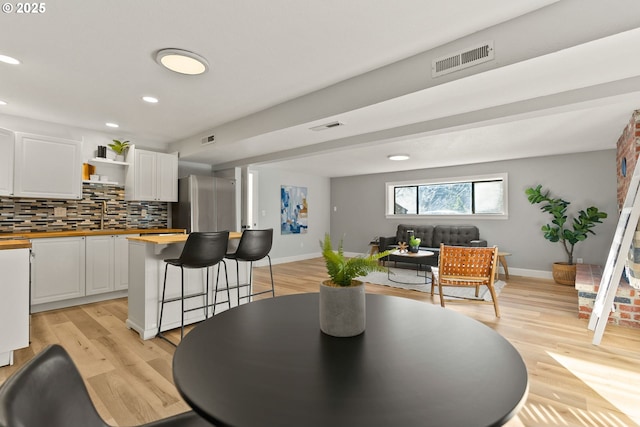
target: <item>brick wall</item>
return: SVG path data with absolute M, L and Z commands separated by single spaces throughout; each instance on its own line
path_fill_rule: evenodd
M 622 132 L 617 142 L 617 199 L 619 211 L 623 207 L 630 181 L 636 167 L 640 149 L 640 110 L 636 110 L 632 114 L 629 122 Z M 640 329 L 640 292 L 629 285 L 628 281 L 623 276 L 618 286 L 614 302 L 614 312 L 608 317 L 608 323 Z M 591 314 L 602 276 L 603 267 L 598 265 L 578 264 L 577 266 L 575 286 L 578 291 L 579 318 L 589 319 Z
M 619 211 L 622 209 L 631 177 L 634 171 L 640 151 L 640 110 L 635 110 L 632 115 L 630 121 L 623 131 L 617 143 L 617 198 Z M 623 175 L 623 165 L 626 161 L 626 174 Z
M 614 301 L 615 312 L 611 313 L 608 319 L 608 323 L 628 327 L 640 329 L 640 291 L 633 289 L 623 277 L 618 287 Z M 576 281 L 575 286 L 578 292 L 579 318 L 588 319 L 590 318 L 594 303 L 598 290 L 602 275 L 603 268 L 597 265 L 581 264 L 577 264 Z

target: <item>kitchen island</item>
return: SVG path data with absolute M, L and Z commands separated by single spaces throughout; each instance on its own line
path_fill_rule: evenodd
M 188 234 L 167 234 L 150 236 L 129 237 L 129 269 L 128 317 L 125 325 L 139 333 L 144 340 L 157 336 L 159 310 L 165 269 L 164 259 L 179 258 Z M 185 294 L 203 292 L 206 278 L 206 269 L 185 269 Z M 173 329 L 181 325 L 180 303 L 165 303 L 162 330 Z M 181 295 L 181 277 L 179 268 L 170 266 L 168 270 L 166 299 Z M 204 320 L 204 309 L 185 312 L 185 324 L 195 323 Z M 221 263 L 210 270 L 210 293 L 209 302 L 212 303 L 216 276 Z M 235 262 L 227 262 L 229 284 L 233 285 L 237 284 Z M 185 309 L 203 306 L 204 298 L 192 298 L 185 301 Z M 248 263 L 240 263 L 240 282 L 246 283 L 248 275 Z M 237 306 L 237 295 L 235 289 L 231 291 L 231 307 Z M 230 241 L 237 241 L 241 236 L 241 232 L 231 232 L 229 236 Z M 220 271 L 220 287 L 225 288 L 224 266 Z M 216 314 L 229 308 L 229 304 L 219 304 L 216 309 Z M 227 296 L 226 292 L 219 292 L 217 301 L 226 301 Z M 246 295 L 249 289 L 242 289 L 241 296 Z M 242 302 L 247 302 L 246 297 Z

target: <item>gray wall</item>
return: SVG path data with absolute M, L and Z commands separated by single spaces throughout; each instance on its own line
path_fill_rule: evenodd
M 567 260 L 564 251 L 559 243 L 552 243 L 544 239 L 540 227 L 550 221 L 550 216 L 528 202 L 524 194 L 524 189 L 539 184 L 550 190 L 552 195 L 570 201 L 569 213 L 594 205 L 608 213 L 609 217 L 595 228 L 596 235 L 576 245 L 574 258 L 583 258 L 585 263 L 604 265 L 606 260 L 618 220 L 616 200 L 616 150 L 605 150 L 596 152 L 496 162 L 462 166 L 339 178 L 331 179 L 331 233 L 334 240 L 345 235 L 345 251 L 362 253 L 368 251 L 368 243 L 375 235 L 393 236 L 398 223 L 423 224 L 472 224 L 479 227 L 481 238 L 512 254 L 507 260 L 511 272 L 522 275 L 548 277 L 552 262 Z M 385 218 L 385 183 L 396 181 L 469 176 L 508 172 L 508 219 L 409 219 L 401 220 Z

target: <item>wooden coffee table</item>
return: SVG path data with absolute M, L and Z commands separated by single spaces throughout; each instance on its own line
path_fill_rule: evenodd
M 417 263 L 416 275 L 420 277 L 420 271 L 423 264 L 418 261 L 423 258 L 429 257 L 434 255 L 435 253 L 431 251 L 424 250 L 420 250 L 416 253 L 408 252 L 402 252 L 397 251 L 392 254 L 401 257 L 405 257 L 412 260 L 407 262 Z M 388 280 L 396 283 L 409 284 L 416 284 L 409 282 L 405 282 L 392 279 L 391 276 L 390 269 L 388 269 Z M 430 284 L 431 280 L 428 276 L 426 269 L 425 271 L 424 277 L 425 279 L 425 284 Z
M 509 280 L 509 273 L 507 264 L 506 260 L 506 256 L 510 256 L 512 254 L 508 252 L 498 252 L 498 261 L 501 266 L 502 264 L 502 266 L 504 270 L 505 280 Z M 496 280 L 500 279 L 499 278 L 499 266 L 497 266 L 496 271 Z

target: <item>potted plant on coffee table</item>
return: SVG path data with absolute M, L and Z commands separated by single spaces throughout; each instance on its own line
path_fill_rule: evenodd
M 412 253 L 417 253 L 419 252 L 419 248 L 421 241 L 421 239 L 416 237 L 413 235 L 411 235 L 409 241 L 409 251 Z
M 333 250 L 329 234 L 325 234 L 325 238 L 320 243 L 327 270 L 330 279 L 322 282 L 320 286 L 319 305 L 320 329 L 326 334 L 338 337 L 349 337 L 358 335 L 364 332 L 366 323 L 365 302 L 365 288 L 363 282 L 354 279 L 374 271 L 386 271 L 386 268 L 377 263 L 379 259 L 387 256 L 392 251 L 386 251 L 367 256 L 360 256 L 348 258 L 344 255 L 342 240 L 341 239 L 337 252 Z
M 552 216 L 551 224 L 544 225 L 541 229 L 545 238 L 552 242 L 560 242 L 567 256 L 567 262 L 559 262 L 553 263 L 553 276 L 555 281 L 560 284 L 575 285 L 576 267 L 574 263 L 574 248 L 577 243 L 586 240 L 590 233 L 595 235 L 592 229 L 603 219 L 607 218 L 607 214 L 592 206 L 578 212 L 578 216 L 569 221 L 567 214 L 567 209 L 570 203 L 560 198 L 551 198 L 548 191 L 543 191 L 540 184 L 536 188 L 531 187 L 524 190 L 530 204 L 541 204 L 540 209 Z M 572 227 L 567 224 L 568 220 Z

